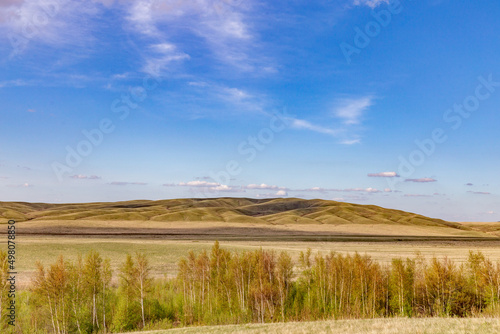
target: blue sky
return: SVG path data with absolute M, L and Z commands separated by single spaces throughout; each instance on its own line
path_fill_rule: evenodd
M 320 198 L 363 204 L 373 204 L 455 221 L 500 221 L 499 137 L 500 111 L 500 3 L 496 1 L 407 0 L 271 1 L 213 0 L 126 1 L 8 0 L 0 3 L 0 201 L 75 202 L 222 196 Z

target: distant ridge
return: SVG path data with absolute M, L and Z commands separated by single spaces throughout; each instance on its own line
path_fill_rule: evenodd
M 384 208 L 372 205 L 363 205 L 317 199 L 309 200 L 294 198 L 275 198 L 267 199 L 233 198 L 220 198 L 156 200 L 140 200 L 117 202 L 62 204 L 30 203 L 22 202 L 0 202 L 0 221 L 4 222 L 11 218 L 18 221 L 67 220 L 94 220 L 105 221 L 109 220 L 132 221 L 207 221 L 253 223 L 278 225 L 285 224 L 386 224 L 448 227 L 460 229 L 469 229 L 463 225 L 403 211 Z

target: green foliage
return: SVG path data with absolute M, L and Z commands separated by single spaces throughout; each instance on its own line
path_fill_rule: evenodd
M 141 322 L 141 314 L 140 303 L 137 301 L 130 302 L 125 298 L 120 298 L 116 307 L 115 316 L 114 314 L 112 325 L 112 330 L 118 332 L 127 331 L 131 331 L 138 328 Z
M 19 295 L 22 300 L 17 333 L 99 333 L 131 331 L 141 329 L 166 329 L 178 326 L 280 322 L 313 320 L 388 317 L 426 317 L 430 316 L 459 317 L 500 314 L 500 267 L 480 253 L 470 253 L 468 261 L 460 266 L 445 258 L 426 261 L 420 256 L 410 259 L 395 259 L 388 265 L 381 265 L 365 255 L 330 253 L 326 255 L 314 254 L 309 250 L 301 254 L 296 264 L 287 252 L 278 253 L 261 249 L 249 252 L 231 252 L 224 249 L 216 242 L 211 251 L 191 252 L 178 263 L 178 275 L 172 279 L 151 279 L 148 258 L 143 254 L 127 255 L 120 268 L 118 285 L 113 285 L 109 261 L 93 251 L 73 262 L 64 260 L 62 256 L 47 268 L 39 263 L 29 291 L 24 291 Z

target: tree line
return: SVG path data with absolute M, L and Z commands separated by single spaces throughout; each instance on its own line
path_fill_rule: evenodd
M 15 329 L 8 326 L 5 314 L 6 292 L 6 253 L 0 251 L 0 303 L 2 307 L 0 318 L 1 332 L 24 333 L 106 333 L 148 329 L 159 329 L 183 326 L 266 322 L 389 317 L 471 316 L 500 314 L 500 264 L 492 261 L 479 252 L 470 252 L 467 261 L 459 265 L 446 258 L 427 260 L 420 256 L 404 259 L 396 258 L 389 264 L 380 264 L 367 255 L 331 253 L 324 255 L 312 254 L 311 249 L 301 253 L 297 261 L 293 260 L 289 253 L 261 249 L 253 251 L 233 252 L 222 248 L 217 241 L 210 251 L 191 252 L 179 261 L 176 278 L 152 278 L 150 265 L 146 255 L 141 253 L 126 256 L 118 271 L 114 274 L 109 261 L 94 250 L 72 261 L 61 256 L 47 267 L 39 263 L 30 288 L 19 293 L 17 305 L 20 305 Z

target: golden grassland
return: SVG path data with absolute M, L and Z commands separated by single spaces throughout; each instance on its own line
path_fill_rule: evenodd
M 110 258 L 112 270 L 117 271 L 124 258 L 125 254 L 139 252 L 147 254 L 152 267 L 152 273 L 154 277 L 160 277 L 166 273 L 168 277 L 176 276 L 178 260 L 187 255 L 190 250 L 197 252 L 204 250 L 209 251 L 213 245 L 213 240 L 173 240 L 125 238 L 80 237 L 28 236 L 23 236 L 18 239 L 18 254 L 17 265 L 19 273 L 18 277 L 20 286 L 26 286 L 29 282 L 34 271 L 36 261 L 40 261 L 45 264 L 53 263 L 59 255 L 63 254 L 65 258 L 74 260 L 79 255 L 85 254 L 92 250 L 96 250 L 105 258 Z M 310 248 L 313 252 L 325 254 L 331 251 L 352 254 L 356 252 L 369 255 L 375 260 L 384 263 L 388 263 L 394 258 L 399 257 L 403 258 L 412 257 L 418 252 L 426 258 L 439 257 L 447 257 L 459 263 L 465 262 L 470 250 L 480 251 L 492 259 L 500 259 L 500 241 L 451 241 L 447 242 L 403 241 L 381 242 L 329 242 L 307 241 L 227 241 L 221 241 L 221 247 L 233 251 L 255 250 L 260 248 L 279 251 L 284 250 L 288 251 L 294 260 L 298 259 L 300 252 Z
M 21 287 L 28 285 L 37 260 L 45 264 L 54 262 L 61 253 L 70 260 L 93 249 L 110 259 L 113 270 L 117 270 L 126 253 L 143 252 L 149 256 L 155 277 L 166 274 L 171 277 L 176 275 L 177 261 L 191 250 L 198 251 L 210 249 L 215 239 L 221 241 L 221 246 L 233 251 L 253 250 L 261 247 L 265 249 L 286 250 L 296 259 L 299 253 L 309 247 L 314 252 L 326 253 L 331 252 L 368 254 L 375 260 L 385 263 L 396 257 L 413 257 L 417 251 L 425 257 L 449 257 L 460 263 L 467 257 L 469 250 L 479 250 L 492 259 L 500 258 L 500 239 L 496 234 L 500 224 L 490 223 L 454 223 L 397 210 L 392 210 L 370 205 L 359 205 L 324 200 L 278 199 L 217 198 L 213 199 L 184 199 L 153 201 L 144 200 L 110 203 L 55 204 L 11 202 L 0 202 L 0 240 L 0 246 L 6 242 L 6 224 L 9 219 L 16 219 L 19 281 Z
M 162 222 L 177 221 L 191 221 L 250 223 L 259 223 L 279 225 L 286 224 L 385 224 L 431 226 L 449 227 L 459 229 L 468 229 L 458 224 L 398 210 L 387 209 L 372 205 L 360 205 L 341 202 L 321 200 L 305 200 L 296 198 L 278 199 L 219 198 L 210 199 L 183 199 L 152 201 L 143 200 L 111 203 L 51 204 L 39 203 L 9 202 L 0 202 L 0 216 L 2 220 L 15 219 L 19 221 L 44 220 L 91 220 L 106 221 L 110 220 L 143 221 L 158 221 Z
M 399 334 L 403 333 L 414 334 L 438 334 L 442 333 L 453 334 L 462 334 L 475 333 L 479 334 L 496 333 L 500 333 L 500 319 L 496 318 L 383 318 L 385 319 L 351 320 L 335 320 L 308 322 L 298 322 L 263 324 L 254 324 L 213 326 L 193 327 L 173 329 L 169 330 L 135 332 L 143 334 L 227 334 L 231 333 L 240 334 L 264 333 L 275 334 L 302 334 L 311 333 L 320 334 L 327 333 L 350 334 L 366 334 L 370 333 L 385 334 Z
M 45 264 L 54 263 L 61 254 L 70 261 L 93 250 L 110 259 L 112 269 L 116 274 L 126 255 L 140 252 L 147 255 L 151 265 L 153 277 L 174 277 L 177 273 L 177 262 L 192 250 L 198 252 L 211 249 L 215 240 L 219 240 L 221 247 L 231 251 L 250 251 L 262 248 L 266 250 L 287 251 L 296 263 L 301 252 L 309 248 L 315 253 L 325 254 L 330 252 L 367 254 L 379 263 L 388 264 L 395 258 L 413 257 L 418 253 L 426 258 L 447 257 L 458 263 L 464 262 L 471 251 L 479 251 L 494 261 L 500 258 L 500 223 L 462 223 L 448 222 L 411 213 L 377 207 L 320 200 L 220 198 L 216 199 L 187 199 L 156 201 L 134 201 L 109 203 L 57 204 L 0 202 L 0 248 L 6 241 L 6 224 L 9 219 L 16 219 L 18 286 L 21 290 L 29 286 L 38 260 Z M 326 321 L 291 323 L 255 324 L 186 328 L 144 333 L 380 333 L 500 333 L 500 319 L 486 318 L 451 319 L 447 318 L 422 318 L 418 319 L 390 318 L 386 319 Z

